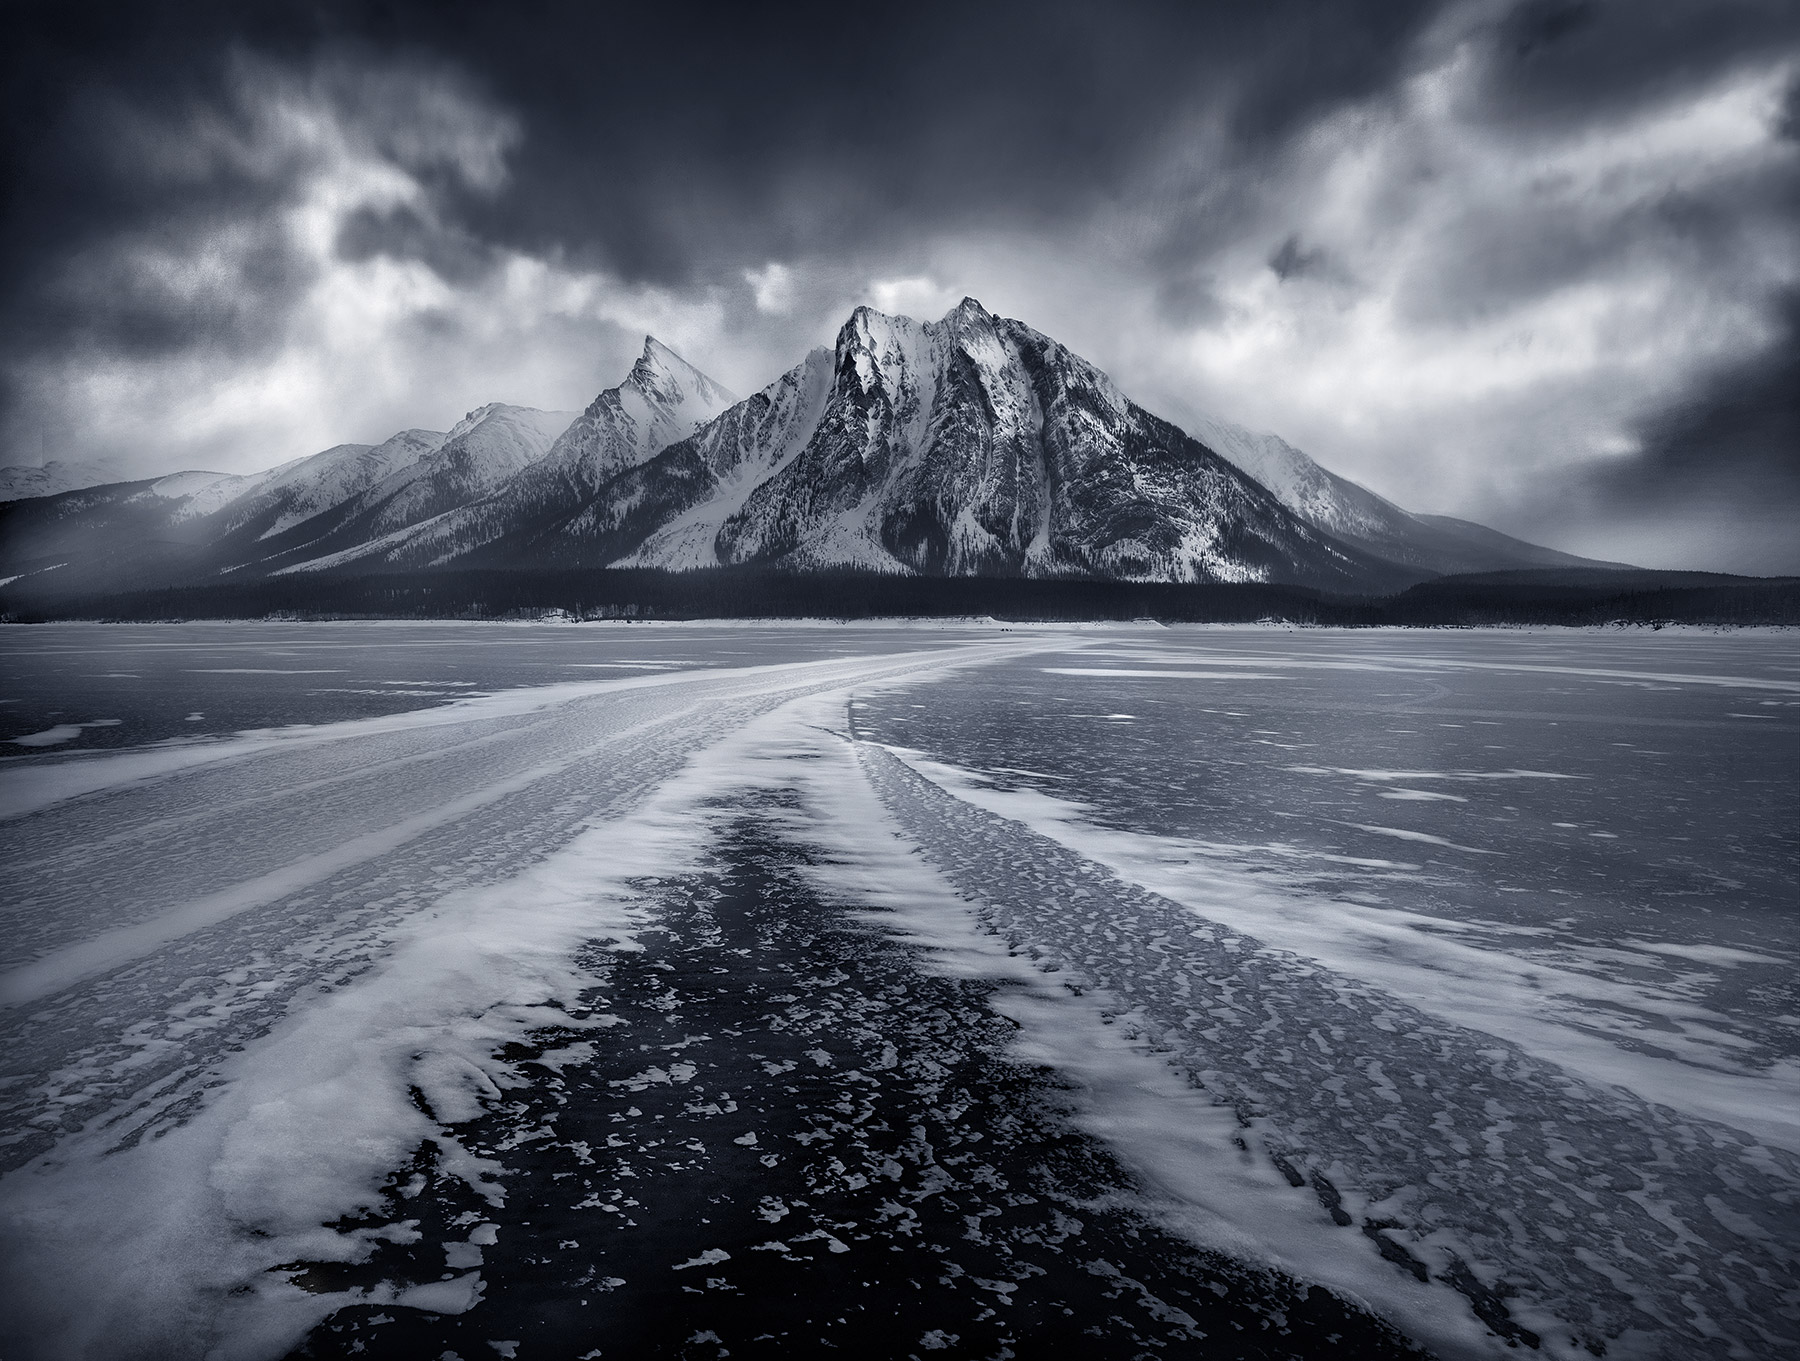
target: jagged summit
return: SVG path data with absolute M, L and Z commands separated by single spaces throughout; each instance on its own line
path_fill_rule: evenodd
M 571 490 L 581 496 L 589 495 L 607 478 L 644 461 L 669 444 L 683 438 L 733 404 L 738 399 L 653 336 L 647 336 L 640 356 L 621 383 L 600 393 L 560 437 L 546 458 L 542 476 L 563 479 Z
M 499 402 L 490 402 L 468 412 L 447 432 L 446 439 L 455 439 L 467 433 L 489 417 L 506 409 L 506 404 Z
M 736 399 L 728 391 L 691 364 L 676 352 L 652 335 L 646 334 L 642 351 L 623 384 L 643 390 L 671 391 L 675 389 L 701 396 L 712 395 L 724 398 L 726 406 Z
M 1014 574 L 1123 576 L 1183 580 L 1344 579 L 1352 564 L 1241 473 L 1190 438 L 1131 404 L 1105 374 L 1052 340 L 1016 321 L 998 318 L 971 296 L 933 323 L 858 307 L 838 333 L 832 387 L 806 444 L 772 471 L 721 524 L 714 547 L 716 562 L 777 562 L 796 567 L 850 566 L 936 575 Z

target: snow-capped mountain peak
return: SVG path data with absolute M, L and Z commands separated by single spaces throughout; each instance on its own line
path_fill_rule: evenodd
M 735 403 L 737 398 L 652 336 L 646 336 L 642 353 L 622 383 L 600 393 L 583 413 L 566 429 L 545 458 L 533 481 L 561 478 L 583 499 L 608 478 L 642 463 L 667 446 L 687 437 Z
M 384 532 L 454 508 L 473 496 L 483 495 L 539 460 L 572 419 L 570 413 L 545 411 L 493 402 L 469 413 L 434 450 L 369 489 L 369 501 L 380 506 L 376 522 Z
M 1347 563 L 1252 482 L 1189 437 L 1131 404 L 1105 374 L 1048 338 L 967 298 L 934 323 L 858 307 L 838 332 L 831 377 L 816 416 L 754 432 L 747 415 L 729 415 L 731 458 L 721 460 L 711 444 L 715 426 L 645 465 L 645 476 L 598 493 L 571 549 L 598 563 L 636 534 L 633 562 L 675 566 L 774 561 L 796 567 L 846 566 L 928 574 L 1090 574 L 1174 579 L 1259 580 L 1279 571 L 1325 581 L 1344 575 Z
M 629 374 L 624 385 L 668 406 L 711 410 L 716 414 L 737 400 L 734 396 L 653 336 L 646 335 L 642 352 Z
M 506 410 L 506 404 L 498 402 L 485 404 L 466 413 L 442 438 L 441 443 L 448 443 L 466 436 L 485 421 L 491 417 Z

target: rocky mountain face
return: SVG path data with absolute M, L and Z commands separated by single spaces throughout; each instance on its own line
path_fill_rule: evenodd
M 409 429 L 376 446 L 345 445 L 248 477 L 195 473 L 0 503 L 0 577 L 55 571 L 66 589 L 101 590 L 279 574 L 508 566 L 696 568 L 760 563 L 797 571 L 844 568 L 936 576 L 1094 577 L 1152 581 L 1281 582 L 1354 592 L 1382 591 L 1442 573 L 1582 563 L 1464 522 L 1414 515 L 1323 468 L 1283 441 L 1202 417 L 1186 431 L 1131 402 L 1105 374 L 1054 340 L 967 299 L 934 323 L 857 308 L 835 340 L 743 402 L 651 337 L 627 376 L 577 416 L 496 404 L 478 408 L 447 434 Z
M 611 478 L 643 463 L 668 446 L 688 436 L 736 403 L 737 398 L 652 337 L 646 337 L 642 354 L 622 383 L 601 393 L 562 433 L 543 461 L 520 485 L 521 491 L 560 479 L 584 502 Z
M 700 432 L 603 485 L 579 514 L 511 546 L 510 561 L 686 567 L 758 563 L 805 569 L 841 567 L 932 575 L 1093 576 L 1176 581 L 1295 581 L 1344 587 L 1388 578 L 1389 569 L 1303 522 L 1251 479 L 1180 430 L 1131 403 L 1106 375 L 1059 344 L 1019 323 L 994 317 L 971 298 L 934 324 L 858 309 L 840 333 L 834 352 L 820 352 Z

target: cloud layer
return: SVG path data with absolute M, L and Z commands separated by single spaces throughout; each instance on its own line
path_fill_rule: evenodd
M 442 427 L 489 399 L 569 409 L 618 379 L 649 330 L 739 391 L 750 391 L 823 342 L 855 303 L 935 316 L 968 292 L 1074 345 L 1165 415 L 1204 409 L 1279 432 L 1332 467 L 1415 509 L 1465 514 L 1563 548 L 1657 564 L 1800 572 L 1800 421 L 1800 22 L 1783 3 L 1454 3 L 907 6 L 857 24 L 835 5 L 711 19 L 559 6 L 190 4 L 23 10 L 6 78 L 8 197 L 0 243 L 0 461 L 119 457 L 148 473 L 186 465 L 245 470 L 406 426 Z

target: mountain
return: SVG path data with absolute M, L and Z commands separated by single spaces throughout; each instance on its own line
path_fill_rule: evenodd
M 1281 439 L 1199 416 L 1185 430 L 1133 403 L 1106 374 L 1053 339 L 967 299 L 933 323 L 857 308 L 835 340 L 742 402 L 652 337 L 626 376 L 576 416 L 492 403 L 473 411 L 446 434 L 408 429 L 379 445 L 344 445 L 249 476 L 187 473 L 0 504 L 0 578 L 54 571 L 58 591 L 97 591 L 291 574 L 510 568 L 769 566 L 794 571 L 846 568 L 930 577 L 990 576 L 1184 582 L 1272 582 L 1368 595 L 1453 572 L 1604 566 L 1524 543 L 1468 522 L 1414 514 L 1325 469 Z
M 360 494 L 404 469 L 410 468 L 445 442 L 445 433 L 410 428 L 375 446 L 345 444 L 286 466 L 248 493 L 236 496 L 224 507 L 230 532 L 254 531 L 258 540 L 270 538 Z
M 622 384 L 602 392 L 560 436 L 546 458 L 519 485 L 519 491 L 546 490 L 554 483 L 565 483 L 584 500 L 615 475 L 634 467 L 714 419 L 738 399 L 653 337 L 646 337 L 642 353 Z
M 1098 576 L 1148 580 L 1285 581 L 1345 588 L 1401 579 L 1390 565 L 1343 545 L 1300 519 L 1244 473 L 1184 432 L 1135 405 L 1099 370 L 1049 338 L 967 299 L 941 320 L 928 324 L 859 307 L 840 332 L 834 352 L 820 352 L 701 431 L 604 483 L 576 515 L 501 537 L 482 557 L 486 561 L 679 567 L 766 562 L 796 569 L 843 567 L 934 575 Z
M 0 575 L 25 575 L 63 564 L 57 585 L 105 590 L 215 578 L 224 574 L 260 574 L 335 532 L 342 547 L 361 543 L 462 504 L 492 489 L 543 455 L 573 415 L 495 404 L 473 411 L 449 433 L 404 430 L 377 446 L 345 444 L 254 474 L 183 473 L 160 479 L 113 485 L 0 506 Z
M 0 578 L 30 578 L 54 570 L 54 586 L 68 591 L 111 592 L 135 586 L 166 584 L 189 576 L 210 545 L 210 515 L 219 508 L 218 488 L 265 480 L 268 472 L 249 479 L 208 472 L 180 472 L 163 477 L 84 488 L 53 495 L 0 503 Z M 183 514 L 192 507 L 201 507 L 201 514 Z
M 209 557 L 234 563 L 242 559 L 256 560 L 267 555 L 266 542 L 316 515 L 341 504 L 417 462 L 445 440 L 443 432 L 404 430 L 379 445 L 344 444 L 251 477 L 220 479 L 199 489 L 174 511 L 174 519 L 205 521 Z
M 636 480 L 645 484 L 661 473 L 665 482 L 671 482 L 678 466 L 691 467 L 704 494 L 669 517 L 655 514 L 657 524 L 620 563 L 680 570 L 719 565 L 716 543 L 726 521 L 736 515 L 759 486 L 783 469 L 802 451 L 818 426 L 833 385 L 834 354 L 821 347 L 770 386 L 733 407 L 692 438 L 690 450 L 660 462 L 656 470 L 639 474 Z M 617 501 L 597 498 L 570 525 L 567 532 L 576 539 L 598 533 L 602 520 L 616 515 Z M 670 499 L 668 493 L 641 498 L 642 504 L 651 508 Z
M 474 554 L 499 538 L 522 535 L 578 511 L 605 484 L 716 418 L 737 399 L 652 336 L 647 337 L 640 357 L 621 384 L 601 392 L 581 415 L 563 419 L 563 428 L 541 456 L 515 469 L 516 473 L 433 519 L 418 518 L 394 532 L 365 533 L 362 541 L 284 565 L 282 571 L 324 570 L 367 559 L 371 565 L 429 565 Z
M 1214 417 L 1189 412 L 1183 427 L 1259 482 L 1296 515 L 1341 540 L 1387 560 L 1441 575 L 1543 567 L 1620 567 L 1624 564 L 1600 563 L 1520 540 L 1465 520 L 1411 513 L 1356 483 L 1333 473 L 1276 435 L 1255 432 Z
M 512 481 L 520 473 L 542 460 L 574 417 L 569 414 L 492 403 L 467 414 L 432 450 L 357 494 L 291 526 L 265 546 L 265 552 L 245 567 L 265 571 L 322 570 L 379 554 L 385 548 L 404 544 L 414 533 L 457 512 Z
M 11 465 L 0 468 L 0 502 L 45 496 L 119 481 L 122 470 L 116 463 L 109 461 L 76 462 L 53 460 L 40 466 Z

